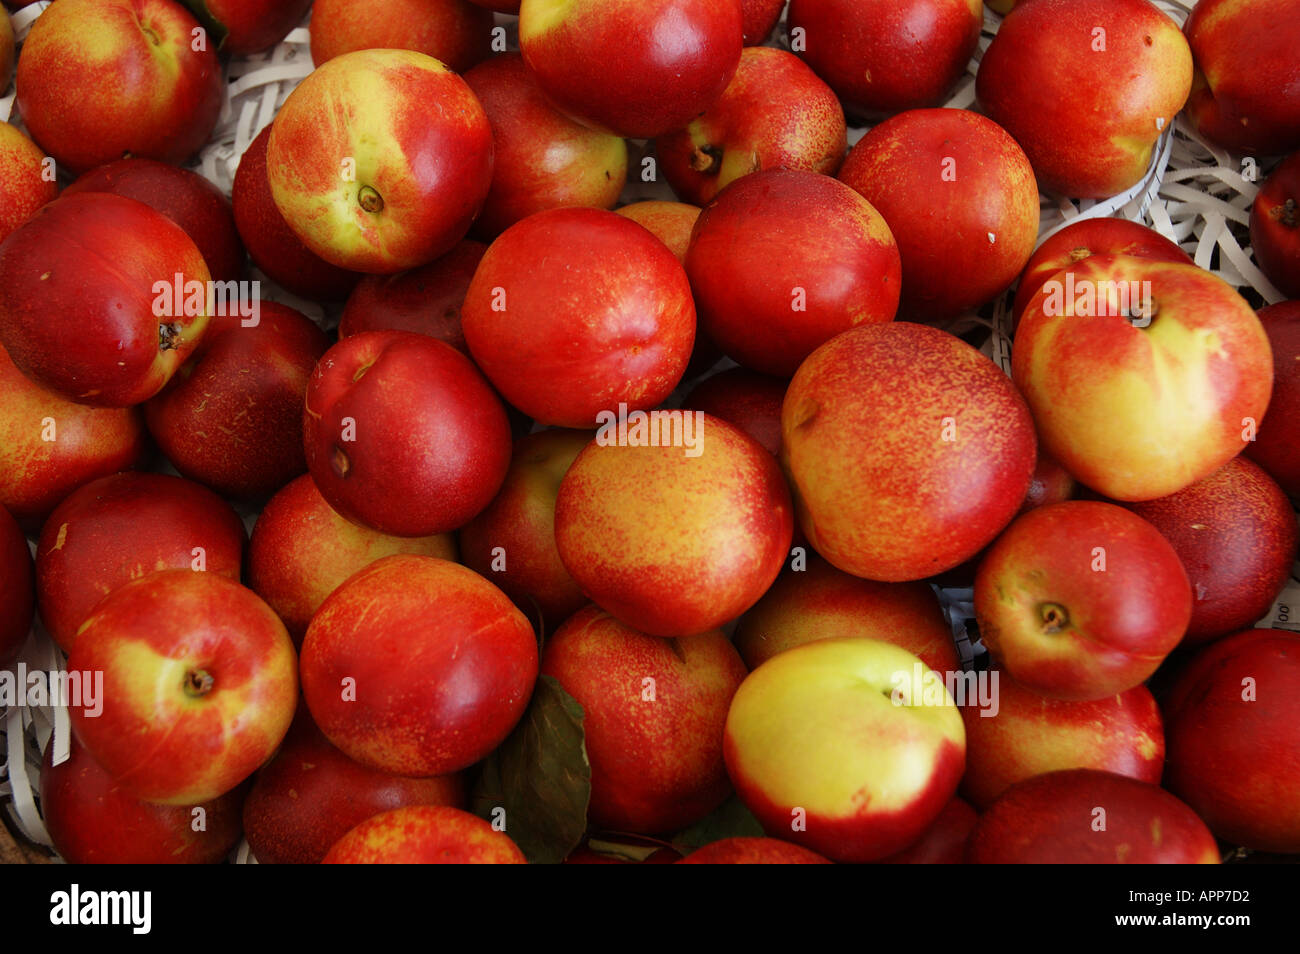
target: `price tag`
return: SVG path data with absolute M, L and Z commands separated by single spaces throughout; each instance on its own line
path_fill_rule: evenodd
M 1256 625 L 1261 628 L 1270 628 L 1300 632 L 1300 561 L 1293 568 L 1292 576 L 1278 596 L 1268 614 Z

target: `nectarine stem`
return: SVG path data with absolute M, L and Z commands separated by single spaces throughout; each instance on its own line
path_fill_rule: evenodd
M 1040 617 L 1043 623 L 1043 632 L 1049 634 L 1058 633 L 1068 625 L 1069 619 L 1067 610 L 1058 604 L 1052 603 L 1044 603 L 1039 606 Z
M 206 695 L 212 688 L 214 684 L 214 679 L 207 671 L 199 669 L 187 672 L 185 683 L 185 693 L 192 698 L 199 698 Z
M 1296 216 L 1297 206 L 1296 200 L 1292 198 L 1288 198 L 1282 206 L 1275 207 L 1273 211 L 1273 217 L 1280 221 L 1281 224 L 1289 228 L 1294 228 L 1297 224 L 1297 220 Z
M 364 186 L 359 190 L 358 197 L 358 202 L 365 211 L 372 213 L 377 213 L 383 210 L 384 206 L 384 202 L 381 195 L 372 186 Z
M 1130 310 L 1127 316 L 1131 322 L 1138 320 L 1143 322 L 1136 327 L 1149 327 L 1159 312 L 1159 307 L 1154 301 L 1147 306 L 1140 302 L 1136 302 Z
M 178 347 L 177 339 L 180 335 L 182 328 L 181 323 L 166 323 L 159 325 L 159 349 L 162 351 L 172 350 Z
M 341 478 L 346 478 L 350 470 L 350 460 L 344 450 L 336 445 L 331 456 L 331 465 L 335 473 Z
M 706 174 L 715 174 L 720 170 L 722 151 L 716 147 L 709 145 L 696 147 L 693 151 L 691 161 L 691 166 L 694 171 Z

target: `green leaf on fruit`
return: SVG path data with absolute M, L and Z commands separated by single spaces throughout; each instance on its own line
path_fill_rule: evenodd
M 760 823 L 739 798 L 733 795 L 711 814 L 676 836 L 672 840 L 674 847 L 684 854 L 716 841 L 736 837 L 764 837 L 765 833 Z
M 181 4 L 191 12 L 208 33 L 212 41 L 212 48 L 214 52 L 219 52 L 229 32 L 227 28 L 208 8 L 205 0 L 180 0 Z
M 511 735 L 484 761 L 472 798 L 472 811 L 489 821 L 504 820 L 506 834 L 513 839 L 531 863 L 551 864 L 560 862 L 580 844 L 586 831 L 591 771 L 586 752 L 582 706 L 568 694 L 552 676 L 540 676 L 529 707 Z

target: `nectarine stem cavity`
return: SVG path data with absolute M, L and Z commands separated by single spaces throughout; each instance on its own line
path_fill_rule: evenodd
M 1270 215 L 1277 220 L 1283 225 L 1289 228 L 1294 228 L 1297 224 L 1297 216 L 1296 218 L 1297 205 L 1296 200 L 1292 198 L 1288 198 L 1283 205 L 1276 207 L 1270 211 Z
M 1047 634 L 1055 634 L 1065 629 L 1069 622 L 1068 611 L 1062 606 L 1055 603 L 1044 603 L 1039 605 L 1039 612 L 1043 627 L 1043 632 Z
M 1150 326 L 1159 313 L 1159 306 L 1153 300 L 1145 303 L 1139 301 L 1132 304 L 1126 316 L 1135 327 L 1146 328 Z
M 344 450 L 336 445 L 331 455 L 331 466 L 336 475 L 340 478 L 346 478 L 350 470 L 350 459 Z
M 185 694 L 192 698 L 201 698 L 210 692 L 214 684 L 214 678 L 205 670 L 200 669 L 187 672 L 184 684 Z
M 694 148 L 691 159 L 691 167 L 694 171 L 705 174 L 716 174 L 720 171 L 722 155 L 722 149 L 709 145 Z
M 182 325 L 177 322 L 175 323 L 165 323 L 159 325 L 159 347 L 160 351 L 168 351 L 177 348 L 179 345 L 178 339 L 182 330 Z
M 384 206 L 384 202 L 382 196 L 372 187 L 367 185 L 362 187 L 359 191 L 358 196 L 358 201 L 361 207 L 366 211 L 370 213 L 377 213 L 383 210 Z

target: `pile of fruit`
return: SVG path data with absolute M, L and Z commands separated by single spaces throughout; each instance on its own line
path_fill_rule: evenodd
M 1201 0 L 1186 20 L 1147 0 L 958 0 L 244 0 L 55 0 L 32 19 L 16 56 L 9 18 L 0 16 L 0 83 L 15 75 L 15 124 L 0 124 L 0 665 L 0 702 L 11 755 L 31 738 L 43 745 L 35 821 L 19 801 L 21 757 L 4 782 L 21 829 L 71 862 L 469 863 L 1210 862 L 1239 851 L 1300 855 L 1300 637 L 1287 624 L 1300 495 L 1300 300 L 1300 196 L 1300 0 Z M 1240 167 L 1225 173 L 1254 204 L 1229 207 L 1246 293 L 1217 276 L 1218 252 L 1127 219 L 1085 216 L 1039 240 L 1043 204 L 1124 197 L 1160 168 L 1175 128 Z M 229 63 L 279 45 L 310 11 L 311 72 L 289 93 L 240 158 L 230 195 L 188 167 L 229 109 Z M 995 311 L 1013 339 L 1008 372 L 980 349 Z M 971 644 L 939 593 L 972 590 Z M 679 201 L 618 202 L 636 181 L 666 184 Z M 973 109 L 940 108 L 977 57 Z M 284 302 L 320 305 L 319 322 Z

